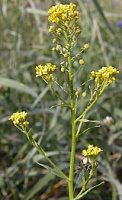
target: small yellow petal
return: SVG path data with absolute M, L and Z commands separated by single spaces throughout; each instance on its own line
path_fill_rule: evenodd
M 27 112 L 23 112 L 25 111 L 21 112 L 17 112 L 12 114 L 9 119 L 10 120 L 14 123 L 12 124 L 19 125 L 23 125 L 27 126 L 29 123 L 26 119 L 27 115 Z
M 94 157 L 98 156 L 101 151 L 102 153 L 102 149 L 96 146 L 90 145 L 89 144 L 87 149 L 82 151 L 82 155 L 88 157 Z

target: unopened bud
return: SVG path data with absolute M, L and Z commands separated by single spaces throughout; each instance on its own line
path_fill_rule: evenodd
M 57 49 L 54 47 L 53 46 L 52 51 L 55 51 Z
M 52 32 L 54 32 L 55 28 L 54 26 L 50 26 L 49 29 L 50 34 Z
M 58 28 L 56 31 L 57 34 L 60 35 L 62 30 L 61 28 Z
M 55 43 L 57 42 L 56 38 L 54 38 L 52 42 Z
M 84 49 L 88 49 L 90 47 L 89 43 L 85 43 L 87 44 L 84 44 Z
M 86 97 L 87 94 L 86 91 L 82 93 L 82 97 Z
M 83 65 L 84 64 L 84 60 L 82 59 L 80 59 L 79 62 L 80 65 Z
M 65 67 L 63 66 L 61 66 L 61 72 L 65 72 Z
M 56 48 L 57 52 L 58 51 L 61 49 L 61 45 L 57 45 Z

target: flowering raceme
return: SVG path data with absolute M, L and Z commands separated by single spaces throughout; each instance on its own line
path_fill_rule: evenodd
M 42 77 L 43 78 L 47 81 L 53 80 L 52 79 L 52 74 L 56 69 L 56 65 L 50 64 L 52 63 L 48 63 L 45 65 L 39 65 L 35 67 L 36 73 L 36 77 Z
M 23 126 L 23 125 L 26 126 L 30 123 L 26 120 L 27 114 L 27 113 L 23 111 L 24 112 L 17 112 L 12 114 L 9 119 L 10 120 L 12 121 L 14 125 Z
M 79 14 L 79 13 L 76 8 L 76 5 L 72 3 L 69 4 L 59 4 L 55 6 L 53 6 L 49 9 L 48 13 L 49 13 L 48 21 L 52 23 L 53 23 L 53 27 L 52 24 L 49 28 L 49 32 L 54 34 L 57 39 L 57 36 L 63 36 L 65 39 L 64 35 L 65 37 L 68 33 L 68 36 L 69 38 L 71 33 L 72 35 L 72 41 L 74 41 L 76 40 L 76 36 L 80 33 L 80 28 L 78 24 Z
M 91 73 L 91 78 L 95 80 L 96 84 L 99 86 L 103 83 L 105 82 L 106 85 L 108 85 L 112 83 L 115 79 L 115 75 L 119 73 L 119 71 L 115 68 L 111 66 L 107 66 L 109 67 L 103 67 L 99 70 L 97 72 L 93 71 Z
M 59 23 L 63 22 L 63 23 L 72 21 L 73 19 L 76 20 L 79 18 L 79 14 L 77 10 L 76 9 L 76 5 L 72 3 L 68 4 L 64 4 L 66 5 L 61 4 L 54 6 L 53 6 L 50 8 L 48 14 L 49 12 L 49 16 L 48 18 L 49 22 L 55 23 Z
M 82 152 L 83 156 L 90 157 L 95 157 L 99 155 L 99 154 L 102 150 L 102 149 L 96 146 L 94 147 L 93 145 L 89 145 L 87 150 L 83 150 Z
M 87 119 L 88 114 L 108 85 L 112 83 L 115 80 L 116 76 L 119 72 L 117 69 L 111 66 L 101 68 L 97 71 L 92 71 L 90 75 L 90 79 L 84 79 L 84 74 L 81 75 L 81 79 L 83 76 L 83 83 L 78 86 L 77 82 L 77 75 L 80 76 L 80 71 L 83 67 L 85 60 L 84 54 L 85 54 L 91 45 L 87 42 L 80 46 L 80 39 L 78 40 L 79 33 L 81 32 L 80 25 L 78 21 L 79 17 L 80 16 L 75 4 L 71 3 L 69 4 L 60 4 L 53 6 L 49 9 L 48 15 L 48 20 L 50 23 L 49 31 L 53 37 L 52 41 L 53 45 L 52 50 L 57 52 L 61 57 L 57 57 L 57 62 L 61 62 L 59 67 L 51 63 L 48 63 L 43 65 L 39 64 L 39 65 L 35 67 L 36 77 L 40 77 L 46 82 L 53 93 L 58 99 L 56 106 L 60 106 L 60 108 L 66 107 L 66 111 L 70 112 L 70 116 L 71 144 L 70 160 L 68 172 L 63 171 L 48 157 L 46 153 L 38 142 L 32 130 L 28 127 L 27 114 L 26 112 L 17 112 L 12 114 L 9 118 L 18 129 L 24 133 L 29 141 L 38 151 L 41 156 L 45 158 L 51 168 L 54 172 L 54 174 L 60 177 L 67 182 L 68 189 L 69 193 L 69 200 L 76 200 L 80 199 L 90 192 L 95 188 L 104 183 L 102 182 L 96 185 L 89 184 L 93 176 L 97 166 L 97 162 L 96 158 L 103 150 L 97 146 L 92 145 L 88 145 L 87 149 L 82 150 L 83 159 L 81 172 L 83 176 L 80 176 L 79 183 L 81 183 L 81 189 L 79 186 L 75 189 L 77 186 L 77 180 L 75 174 L 75 156 L 77 148 L 77 143 L 80 138 L 89 128 L 84 129 L 85 126 L 83 126 L 85 122 L 96 122 Z M 93 86 L 88 85 L 89 81 L 93 80 Z M 56 77 L 55 73 L 56 70 L 61 73 Z M 85 98 L 87 94 L 86 101 L 80 99 Z M 90 95 L 86 92 L 90 89 Z M 77 44 L 80 48 L 76 49 Z M 82 108 L 82 102 L 85 102 Z M 59 75 L 62 76 L 61 81 Z

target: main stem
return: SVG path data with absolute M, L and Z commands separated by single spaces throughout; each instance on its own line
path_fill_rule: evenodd
M 69 69 L 69 80 L 70 96 L 70 101 L 71 111 L 71 115 L 72 131 L 72 139 L 71 150 L 70 161 L 69 178 L 68 186 L 69 190 L 69 200 L 73 200 L 74 198 L 74 193 L 73 195 L 74 191 L 73 185 L 74 179 L 74 167 L 75 159 L 76 143 L 76 132 L 75 115 L 75 100 L 73 84 L 73 76 L 72 65 L 71 56 L 70 41 L 67 35 L 67 39 L 68 53 L 69 53 L 67 61 L 68 61 Z

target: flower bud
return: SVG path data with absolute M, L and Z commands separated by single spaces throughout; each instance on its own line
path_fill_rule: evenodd
M 84 64 L 84 60 L 82 59 L 80 59 L 79 62 L 80 65 L 83 65 Z
M 86 91 L 82 93 L 82 97 L 86 97 L 87 94 Z
M 54 47 L 53 46 L 52 51 L 55 51 L 57 49 Z
M 60 29 L 59 27 L 56 31 L 57 34 L 60 35 L 62 31 L 61 27 Z
M 54 26 L 50 26 L 49 29 L 50 34 L 51 33 L 54 32 L 55 28 Z
M 65 72 L 65 67 L 63 66 L 61 66 L 61 72 Z
M 89 43 L 85 43 L 87 44 L 84 44 L 84 49 L 88 49 L 90 47 Z
M 56 38 L 54 38 L 52 42 L 55 43 L 57 42 Z
M 61 45 L 57 45 L 56 48 L 57 51 L 61 50 Z

